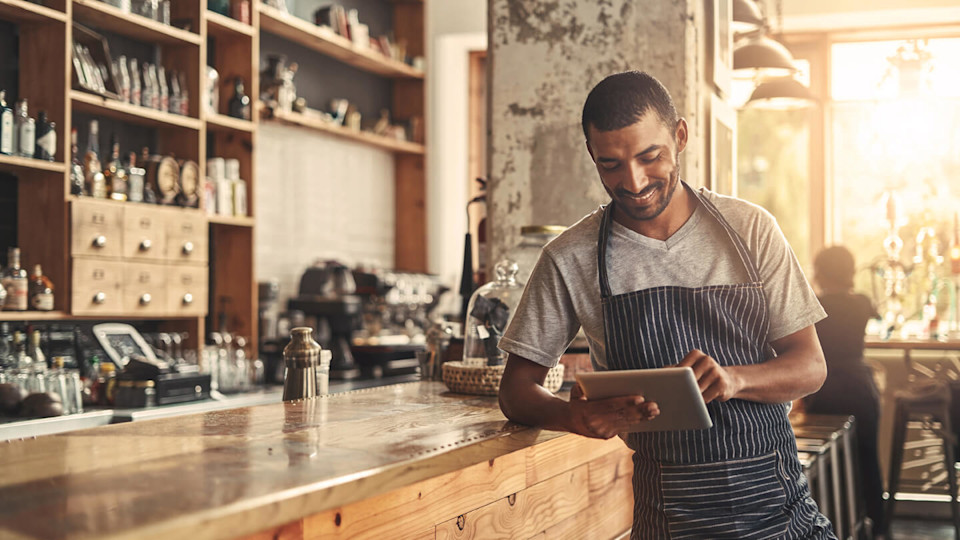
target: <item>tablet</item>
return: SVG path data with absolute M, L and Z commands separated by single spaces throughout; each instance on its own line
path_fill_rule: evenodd
M 674 431 L 707 429 L 713 426 L 692 369 L 688 367 L 671 367 L 654 369 L 623 370 L 577 373 L 576 378 L 587 398 L 592 400 L 631 395 L 642 395 L 646 401 L 654 401 L 659 405 L 660 413 L 656 418 L 638 423 L 626 431 L 631 432 Z

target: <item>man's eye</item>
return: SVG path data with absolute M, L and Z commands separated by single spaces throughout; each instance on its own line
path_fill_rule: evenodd
M 619 164 L 604 164 L 600 166 L 606 171 L 613 171 L 619 168 Z
M 645 158 L 641 158 L 641 162 L 645 163 L 646 164 L 652 163 L 660 159 L 660 158 L 662 154 L 656 154 L 658 155 L 649 158 L 643 157 Z

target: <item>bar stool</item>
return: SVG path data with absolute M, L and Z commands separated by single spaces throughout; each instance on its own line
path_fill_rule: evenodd
M 950 392 L 947 384 L 934 380 L 926 380 L 912 384 L 908 389 L 895 393 L 895 411 L 894 415 L 892 451 L 889 474 L 889 497 L 886 502 L 886 530 L 893 518 L 897 492 L 900 486 L 900 477 L 906 436 L 907 424 L 913 416 L 922 416 L 934 422 L 938 422 L 941 426 L 939 430 L 932 430 L 941 438 L 944 455 L 944 461 L 949 487 L 951 511 L 955 530 L 955 539 L 960 540 L 960 505 L 957 500 L 957 484 L 954 451 L 954 444 L 950 420 Z

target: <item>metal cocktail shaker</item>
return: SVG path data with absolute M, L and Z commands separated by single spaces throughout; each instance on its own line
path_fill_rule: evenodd
M 291 330 L 291 342 L 283 349 L 283 359 L 286 370 L 284 381 L 283 401 L 289 401 L 316 397 L 320 391 L 318 380 L 318 368 L 321 362 L 321 347 L 312 337 L 313 329 L 308 327 L 298 327 Z M 325 387 L 322 393 L 326 393 Z

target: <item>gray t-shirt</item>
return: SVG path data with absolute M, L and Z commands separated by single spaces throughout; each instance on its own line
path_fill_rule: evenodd
M 601 207 L 577 222 L 545 247 L 530 277 L 518 306 L 498 347 L 547 367 L 555 366 L 582 326 L 588 342 L 593 366 L 600 371 L 607 368 L 597 262 L 597 240 L 603 213 Z M 661 286 L 699 287 L 742 283 L 749 280 L 739 256 L 724 228 L 699 204 L 690 219 L 666 241 L 648 238 L 613 221 L 606 259 L 611 291 L 614 295 Z M 745 201 L 704 190 L 702 194 L 716 206 L 754 255 L 764 287 L 770 318 L 768 341 L 774 341 L 814 324 L 826 316 L 793 253 L 772 215 L 761 207 Z

